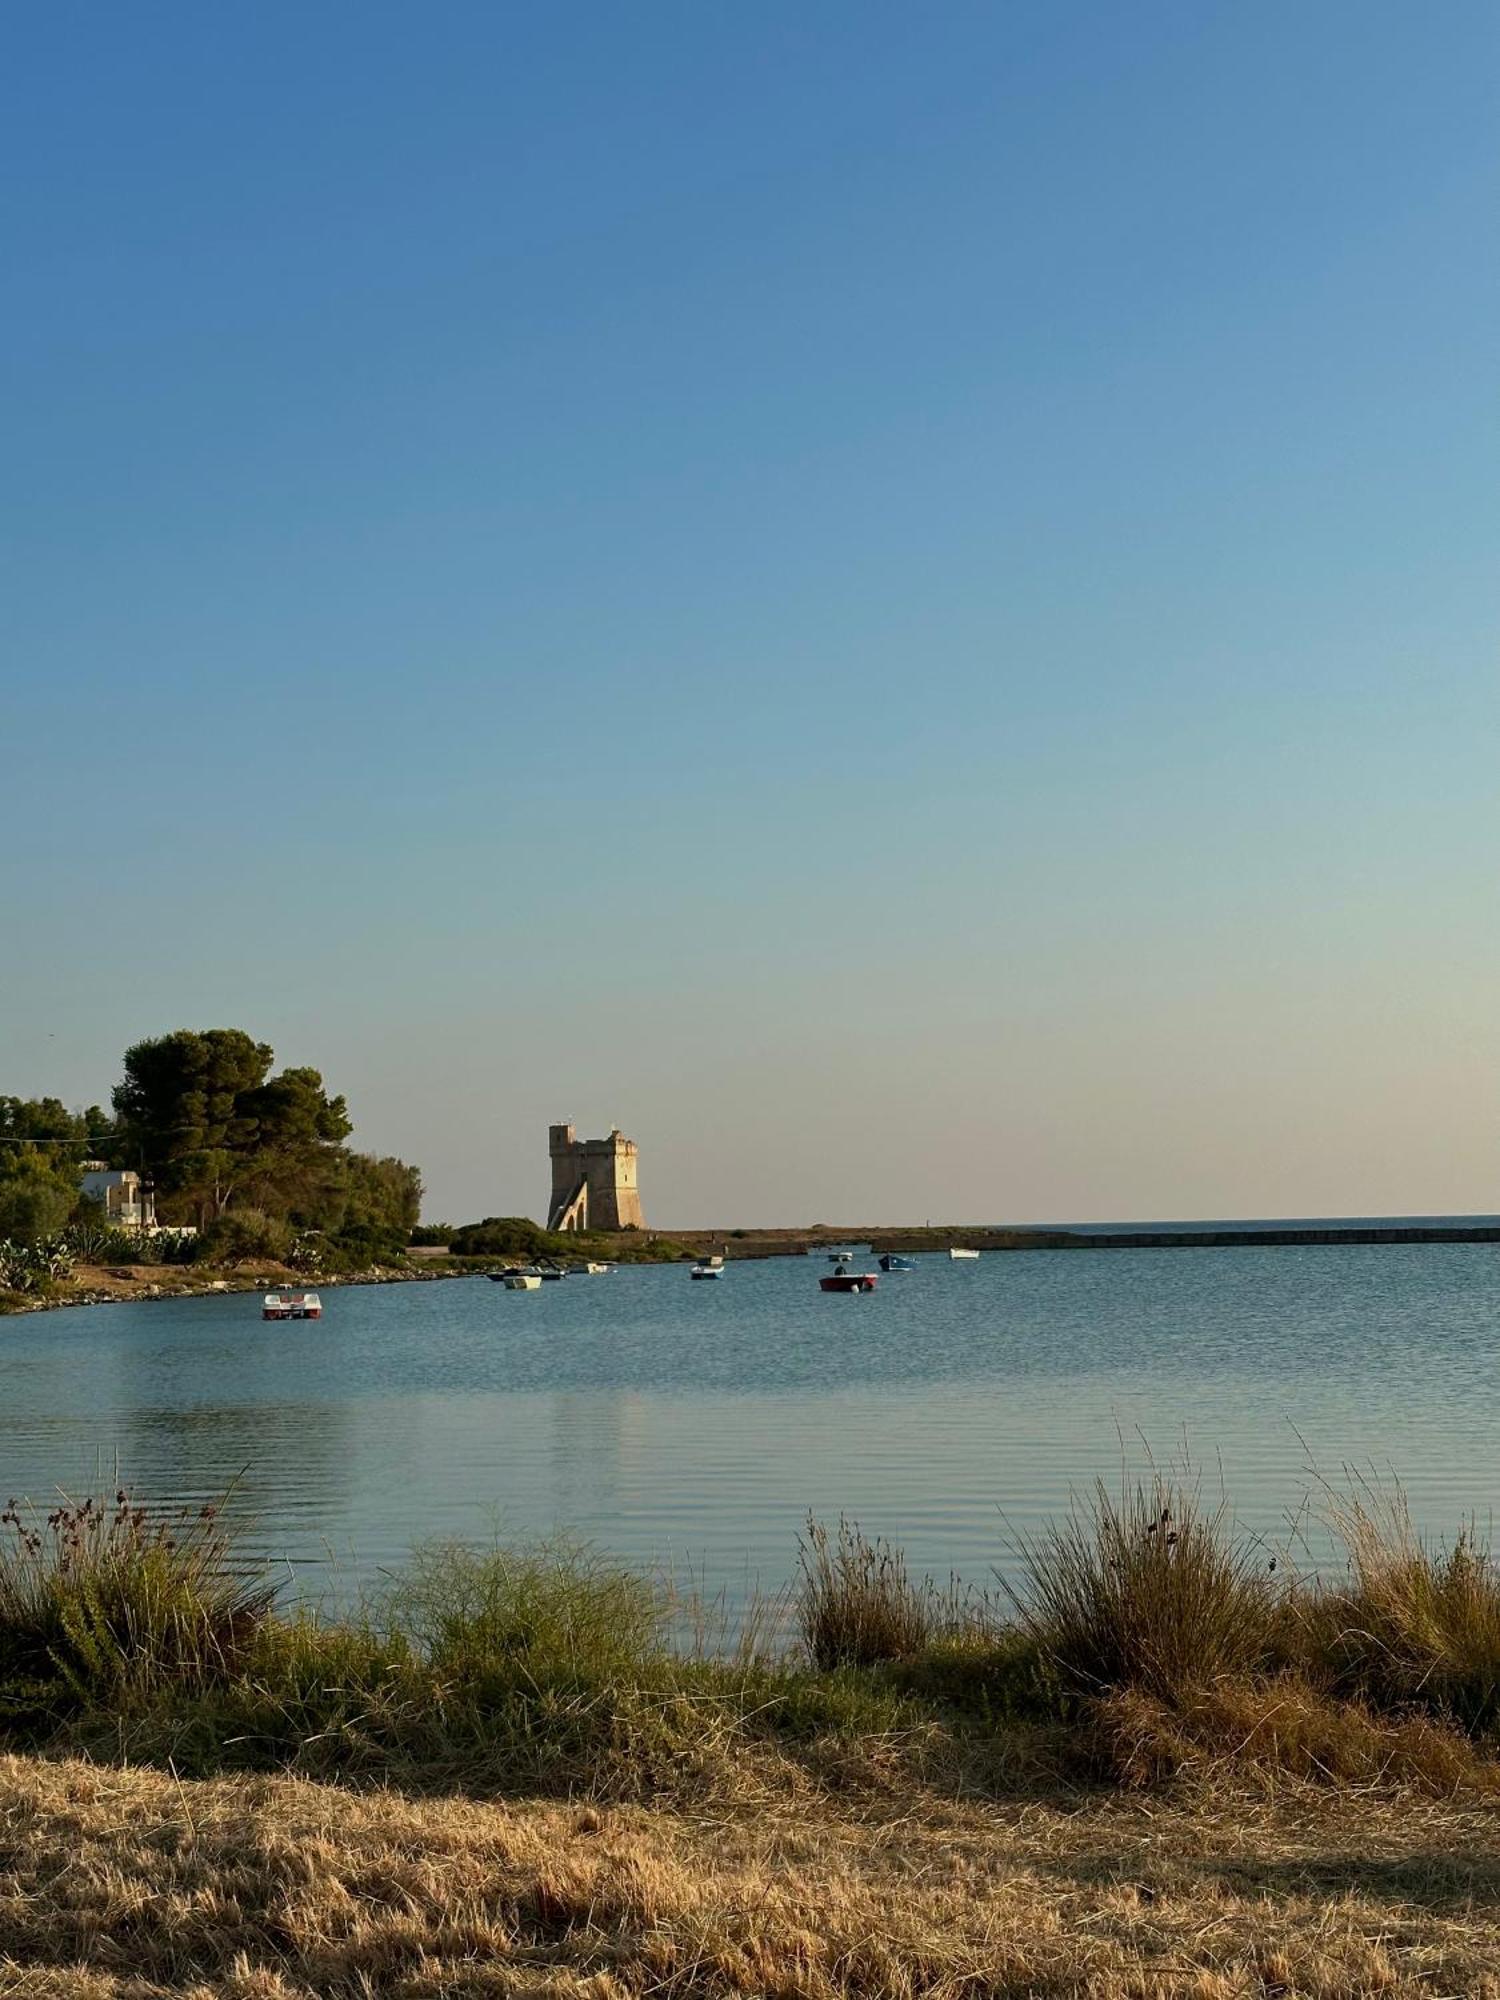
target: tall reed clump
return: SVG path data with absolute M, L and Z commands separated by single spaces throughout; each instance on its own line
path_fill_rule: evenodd
M 813 1665 L 823 1670 L 868 1666 L 911 1658 L 923 1651 L 953 1619 L 928 1581 L 913 1581 L 901 1550 L 878 1538 L 867 1538 L 855 1524 L 842 1517 L 833 1533 L 810 1515 L 799 1549 L 800 1582 L 796 1602 L 798 1628 Z
M 1298 1644 L 1306 1671 L 1340 1696 L 1352 1696 L 1385 1710 L 1420 1710 L 1456 1722 L 1474 1734 L 1500 1731 L 1500 1580 L 1487 1545 L 1469 1529 L 1446 1548 L 1425 1543 L 1413 1525 L 1404 1493 L 1361 1484 L 1351 1496 L 1334 1501 L 1328 1518 L 1345 1546 L 1348 1578 L 1305 1594 L 1298 1606 Z
M 1225 1502 L 1204 1510 L 1195 1491 L 1158 1479 L 1114 1497 L 1102 1482 L 1066 1518 L 1038 1535 L 1016 1537 L 1021 1574 L 1019 1587 L 999 1578 L 1025 1630 L 1071 1693 L 1093 1695 L 1131 1687 L 1172 1704 L 1217 1681 L 1262 1670 L 1273 1658 L 1282 1601 L 1264 1553 L 1233 1538 Z
M 163 1690 L 194 1692 L 230 1677 L 242 1663 L 272 1600 L 272 1586 L 246 1576 L 215 1504 L 153 1518 L 121 1488 L 112 1499 L 64 1500 L 44 1518 L 11 1503 L 0 1512 L 0 1715 L 14 1727 L 52 1727 L 85 1710 L 129 1707 Z

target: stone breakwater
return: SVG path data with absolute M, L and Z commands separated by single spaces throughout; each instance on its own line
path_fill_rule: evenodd
M 873 1252 L 940 1253 L 953 1246 L 988 1252 L 1235 1248 L 1464 1243 L 1500 1243 L 1500 1225 L 1485 1221 L 1423 1224 L 1326 1224 L 1102 1231 L 1053 1228 L 882 1227 L 840 1229 L 823 1225 L 804 1230 L 755 1230 L 671 1231 L 672 1239 L 697 1253 L 712 1247 L 732 1258 L 814 1255 L 833 1245 L 868 1245 Z

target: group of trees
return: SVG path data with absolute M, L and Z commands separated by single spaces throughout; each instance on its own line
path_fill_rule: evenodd
M 80 1216 L 79 1172 L 85 1158 L 136 1171 L 153 1187 L 158 1221 L 197 1228 L 205 1256 L 299 1254 L 330 1267 L 375 1261 L 402 1253 L 421 1212 L 420 1171 L 404 1162 L 350 1151 L 345 1143 L 352 1128 L 343 1096 L 330 1096 L 317 1069 L 293 1066 L 273 1074 L 273 1048 L 233 1028 L 178 1032 L 136 1044 L 125 1052 L 122 1078 L 112 1095 L 112 1116 L 98 1107 L 74 1114 L 55 1099 L 0 1098 L 0 1238 L 34 1242 Z
M 67 1223 L 79 1199 L 79 1174 L 82 1162 L 93 1155 L 100 1134 L 108 1130 L 112 1121 L 98 1106 L 81 1113 L 70 1112 L 57 1098 L 25 1099 L 0 1095 L 0 1238 L 29 1243 L 55 1234 Z

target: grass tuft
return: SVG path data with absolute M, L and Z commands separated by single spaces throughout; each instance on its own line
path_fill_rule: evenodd
M 909 1576 L 903 1552 L 883 1540 L 864 1536 L 856 1524 L 842 1517 L 833 1533 L 810 1515 L 798 1550 L 801 1579 L 796 1606 L 799 1629 L 809 1657 L 817 1668 L 863 1667 L 913 1658 L 955 1621 L 957 1607 L 940 1599 L 928 1579 L 918 1583 Z
M 1472 1733 L 1494 1735 L 1500 1728 L 1500 1582 L 1488 1547 L 1470 1528 L 1445 1547 L 1426 1543 L 1415 1530 L 1403 1492 L 1358 1485 L 1352 1496 L 1335 1501 L 1328 1512 L 1347 1554 L 1347 1580 L 1306 1591 L 1296 1605 L 1297 1646 L 1307 1670 L 1322 1677 L 1333 1692 L 1388 1710 L 1421 1710 L 1453 1721 Z
M 153 1517 L 121 1488 L 112 1499 L 63 1500 L 44 1517 L 11 1501 L 0 1513 L 0 1715 L 13 1729 L 45 1729 L 92 1708 L 130 1709 L 161 1690 L 192 1694 L 234 1675 L 246 1657 L 273 1599 L 269 1585 L 247 1579 L 235 1563 L 232 1540 L 215 1505 Z
M 1149 1486 L 1135 1485 L 1117 1501 L 1100 1481 L 1089 1500 L 1041 1535 L 1016 1538 L 1023 1580 L 1018 1590 L 1000 1580 L 1018 1610 L 1021 1625 L 1070 1691 L 1088 1696 L 1131 1687 L 1170 1703 L 1223 1678 L 1257 1672 L 1273 1657 L 1280 1601 L 1262 1553 L 1232 1539 L 1225 1504 L 1204 1510 L 1195 1492 L 1157 1479 Z

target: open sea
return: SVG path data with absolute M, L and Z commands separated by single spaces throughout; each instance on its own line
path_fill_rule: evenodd
M 257 1549 L 283 1567 L 289 1590 L 346 1600 L 431 1536 L 529 1535 L 565 1526 L 620 1555 L 737 1598 L 781 1587 L 795 1570 L 798 1529 L 809 1511 L 900 1541 L 917 1568 L 987 1586 L 1007 1566 L 1012 1535 L 1037 1528 L 1092 1482 L 1195 1459 L 1208 1491 L 1225 1490 L 1245 1528 L 1278 1541 L 1323 1479 L 1339 1484 L 1345 1470 L 1399 1476 L 1420 1526 L 1448 1536 L 1471 1516 L 1486 1530 L 1500 1500 L 1500 1245 L 1438 1245 L 1001 1253 L 962 1263 L 929 1256 L 867 1297 L 821 1295 L 822 1258 L 744 1261 L 716 1284 L 690 1283 L 684 1267 L 633 1268 L 514 1294 L 482 1278 L 325 1290 L 321 1323 L 264 1324 L 254 1295 L 72 1309 L 0 1320 L 0 1499 L 128 1484 L 148 1500 L 202 1502 L 236 1481 L 232 1505 Z

